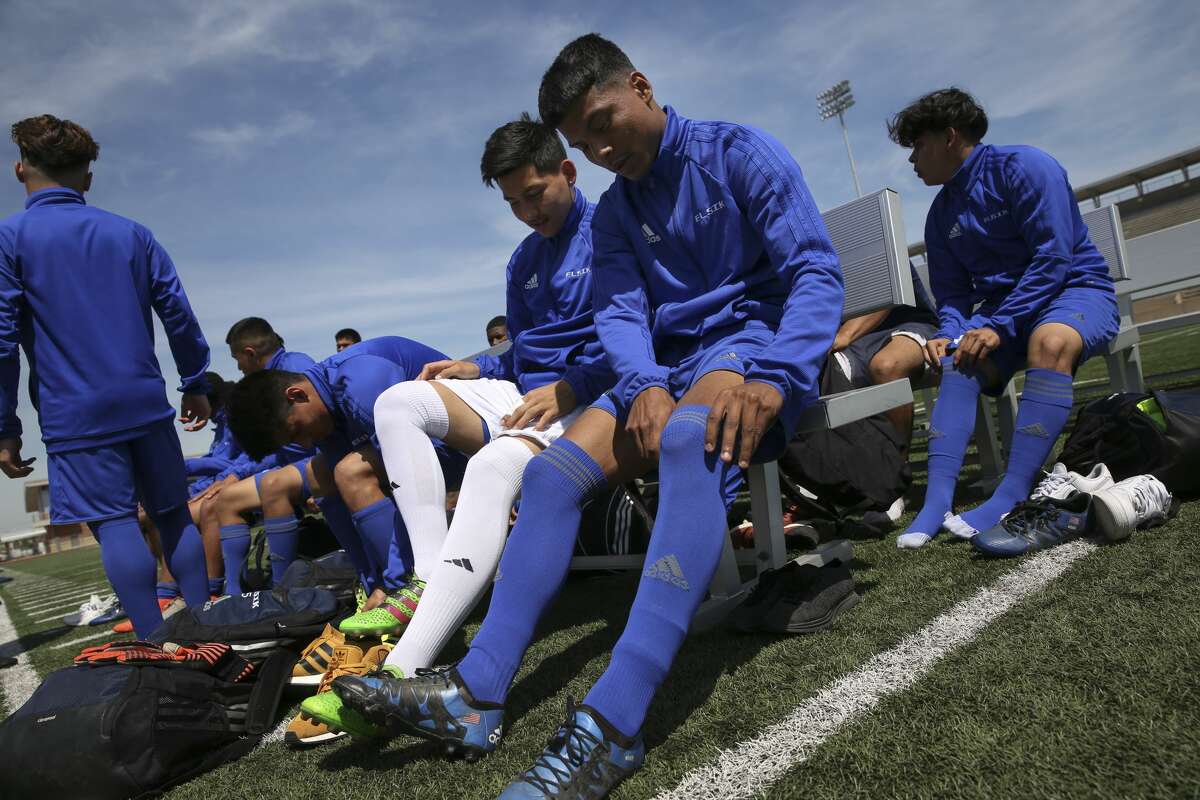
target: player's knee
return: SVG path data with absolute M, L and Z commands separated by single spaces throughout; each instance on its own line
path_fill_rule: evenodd
M 910 370 L 910 366 L 894 355 L 884 351 L 876 355 L 867 366 L 873 384 L 880 384 L 906 377 Z
M 440 404 L 440 398 L 428 381 L 406 381 L 392 386 L 379 395 L 374 405 L 374 416 L 378 436 L 385 437 L 395 425 L 413 425 L 424 428 L 431 415 L 434 406 Z
M 264 475 L 259 483 L 259 490 L 260 498 L 264 504 L 282 498 L 286 498 L 288 491 L 288 481 L 283 474 L 283 470 L 274 470 Z
M 357 486 L 366 481 L 374 481 L 374 470 L 370 463 L 356 453 L 351 453 L 336 464 L 333 470 L 333 479 L 336 487 L 341 491 Z
M 1031 342 L 1028 358 L 1030 366 L 1035 368 L 1054 369 L 1061 366 L 1065 363 L 1072 363 L 1077 356 L 1079 350 L 1077 338 L 1063 332 L 1051 331 L 1042 333 Z
M 668 420 L 663 429 L 660 444 L 660 460 L 664 462 L 692 456 L 703 451 L 706 431 L 706 425 L 692 413 L 682 414 L 675 412 Z

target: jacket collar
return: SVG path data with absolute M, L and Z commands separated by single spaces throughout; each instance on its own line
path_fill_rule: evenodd
M 52 187 L 37 191 L 27 196 L 25 203 L 26 210 L 35 206 L 60 205 L 74 204 L 79 205 L 86 205 L 83 195 L 75 190 L 64 187 Z

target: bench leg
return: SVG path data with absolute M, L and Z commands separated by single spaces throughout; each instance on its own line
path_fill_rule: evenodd
M 1110 386 L 1114 392 L 1132 392 L 1141 393 L 1146 391 L 1141 366 L 1139 345 L 1135 344 L 1115 353 L 1109 353 L 1105 356 L 1110 382 Z
M 751 513 L 754 524 L 754 535 L 757 554 L 757 571 L 760 573 L 768 569 L 776 569 L 783 565 L 787 558 L 782 519 L 782 503 L 777 462 L 750 466 L 747 476 L 751 497 Z
M 983 395 L 979 395 L 974 435 L 982 474 L 973 487 L 988 494 L 998 485 L 1003 475 L 1005 464 L 998 421 L 993 417 L 990 399 Z

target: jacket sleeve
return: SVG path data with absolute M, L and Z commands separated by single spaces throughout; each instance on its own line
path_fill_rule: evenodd
M 1076 201 L 1061 167 L 1048 155 L 1035 151 L 1028 155 L 1014 156 L 1005 163 L 1004 173 L 1010 212 L 1021 236 L 1032 253 L 1032 259 L 1015 286 L 989 316 L 979 315 L 973 318 L 971 327 L 991 327 L 1006 341 L 1018 341 L 1026 337 L 1038 315 L 1063 289 L 1071 263 L 1075 236 L 1073 212 L 1076 208 Z
M 614 391 L 626 408 L 630 407 L 638 394 L 650 387 L 668 388 L 669 369 L 657 363 L 650 328 L 650 305 L 642 272 L 632 247 L 621 228 L 614 205 L 609 193 L 618 190 L 615 184 L 600 199 L 592 219 L 593 254 L 592 289 L 594 316 L 598 336 L 612 371 L 618 378 Z
M 150 270 L 152 304 L 163 325 L 181 380 L 179 391 L 194 394 L 202 394 L 209 391 L 205 375 L 210 363 L 210 355 L 208 346 L 169 256 L 149 232 L 145 231 Z
M 24 288 L 16 269 L 12 250 L 9 245 L 8 231 L 0 231 L 0 439 L 21 436 L 22 426 L 17 415 L 20 369 L 20 321 L 24 306 Z
M 819 376 L 840 323 L 845 298 L 840 263 L 798 165 L 780 144 L 760 134 L 742 131 L 731 143 L 727 154 L 729 188 L 749 223 L 759 233 L 767 256 L 789 290 L 775 337 L 763 351 L 746 362 L 745 381 L 766 383 L 779 391 L 790 408 L 817 394 Z
M 480 377 L 516 382 L 515 355 L 516 343 L 519 333 L 530 326 L 529 315 L 520 287 L 514 286 L 513 270 L 523 248 L 518 248 L 511 258 L 506 273 L 506 327 L 508 332 L 510 347 L 498 356 L 485 354 L 476 357 L 474 361 L 480 368 Z
M 565 370 L 562 379 L 570 385 L 576 399 L 577 407 L 589 405 L 614 384 L 614 377 L 604 350 L 598 342 L 588 342 L 577 362 Z
M 947 248 L 935 216 L 935 210 L 931 208 L 925 229 L 926 251 L 929 277 L 938 313 L 939 325 L 935 338 L 958 339 L 968 328 L 968 321 L 973 308 L 973 284 L 969 273 Z

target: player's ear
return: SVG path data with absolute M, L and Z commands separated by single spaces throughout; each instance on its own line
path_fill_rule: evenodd
M 89 171 L 86 174 L 83 183 L 82 189 L 83 193 L 89 192 L 92 184 L 93 177 L 93 173 Z
M 643 102 L 649 104 L 654 100 L 653 88 L 648 78 L 642 73 L 638 71 L 634 71 L 629 77 L 629 85 Z
M 564 159 L 560 166 L 560 171 L 566 179 L 569 185 L 574 185 L 577 179 L 577 169 L 573 162 L 569 159 Z
M 14 173 L 18 182 L 24 184 L 25 182 L 25 177 L 23 163 L 18 159 L 14 164 Z
M 290 404 L 304 403 L 308 402 L 308 394 L 301 386 L 290 386 L 285 391 L 285 396 Z

